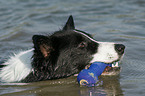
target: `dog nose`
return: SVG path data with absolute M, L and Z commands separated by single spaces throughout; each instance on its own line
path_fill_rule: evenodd
M 123 54 L 124 52 L 125 46 L 122 44 L 115 44 L 115 49 L 119 54 Z

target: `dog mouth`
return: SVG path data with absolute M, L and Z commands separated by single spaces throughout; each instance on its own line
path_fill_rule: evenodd
M 114 61 L 111 63 L 107 63 L 103 62 L 106 64 L 108 64 L 108 67 L 107 65 L 101 75 L 105 75 L 103 76 L 108 75 L 108 76 L 111 75 L 119 75 L 121 71 L 120 62 L 121 62 L 120 59 L 115 61 Z M 90 64 L 86 66 L 85 69 L 90 69 L 88 68 L 92 65 Z
M 120 73 L 121 69 L 120 65 L 119 67 L 120 61 L 116 61 L 116 62 L 111 63 L 111 66 L 106 66 L 106 67 L 101 75 L 118 75 Z

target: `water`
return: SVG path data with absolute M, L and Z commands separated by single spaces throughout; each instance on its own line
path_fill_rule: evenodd
M 96 87 L 89 88 L 85 87 L 80 87 L 76 81 L 76 77 L 72 77 L 58 80 L 52 80 L 33 83 L 0 83 L 0 95 L 7 96 L 54 96 L 115 96 L 113 95 L 122 96 L 145 96 L 145 62 L 145 31 L 145 0 L 60 0 L 25 0 L 0 0 L 0 61 L 2 62 L 15 52 L 22 50 L 30 49 L 33 46 L 31 38 L 34 34 L 50 34 L 60 29 L 64 24 L 71 13 L 74 17 L 76 28 L 89 32 L 91 34 L 93 34 L 95 39 L 101 41 L 106 41 L 122 43 L 126 46 L 126 50 L 124 58 L 122 62 L 122 71 L 120 76 L 110 77 L 102 77 L 103 85 Z

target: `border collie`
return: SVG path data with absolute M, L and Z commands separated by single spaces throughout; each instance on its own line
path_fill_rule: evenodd
M 106 42 L 99 42 L 93 39 L 93 37 L 89 34 L 83 31 L 82 31 L 75 29 L 73 18 L 74 17 L 70 16 L 64 27 L 60 30 L 55 32 L 51 35 L 50 36 L 38 35 L 34 35 L 32 38 L 34 46 L 34 48 L 30 50 L 24 51 L 11 57 L 6 62 L 1 65 L 5 66 L 1 68 L 0 73 L 0 78 L 1 82 L 33 82 L 45 80 L 56 79 L 68 77 L 73 75 L 79 72 L 87 66 L 93 62 L 97 61 L 98 62 L 110 63 L 119 62 L 122 57 L 124 53 L 125 46 L 122 44 L 118 44 Z M 115 67 L 110 67 L 106 68 L 102 74 L 103 75 L 111 75 L 116 74 L 115 72 L 120 70 L 120 67 L 115 63 Z

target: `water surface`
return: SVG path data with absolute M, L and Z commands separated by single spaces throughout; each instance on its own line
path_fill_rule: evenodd
M 6 60 L 14 52 L 18 52 L 21 50 L 25 50 L 29 49 L 33 46 L 31 38 L 35 34 L 51 34 L 56 31 L 63 27 L 69 15 L 72 14 L 74 17 L 76 28 L 87 32 L 94 35 L 94 38 L 99 41 L 104 41 L 111 42 L 122 43 L 126 46 L 126 50 L 124 58 L 121 65 L 123 70 L 119 76 L 107 77 L 101 77 L 101 81 L 103 81 L 103 85 L 96 87 L 86 88 L 88 87 L 80 87 L 76 81 L 76 77 L 72 77 L 58 80 L 51 80 L 33 83 L 0 83 L 0 95 L 7 96 L 69 96 L 112 96 L 116 95 L 123 96 L 121 95 L 130 96 L 145 96 L 145 62 L 145 26 L 145 0 L 60 0 L 62 1 L 55 0 L 49 1 L 51 0 L 0 0 L 0 61 L 2 62 Z

